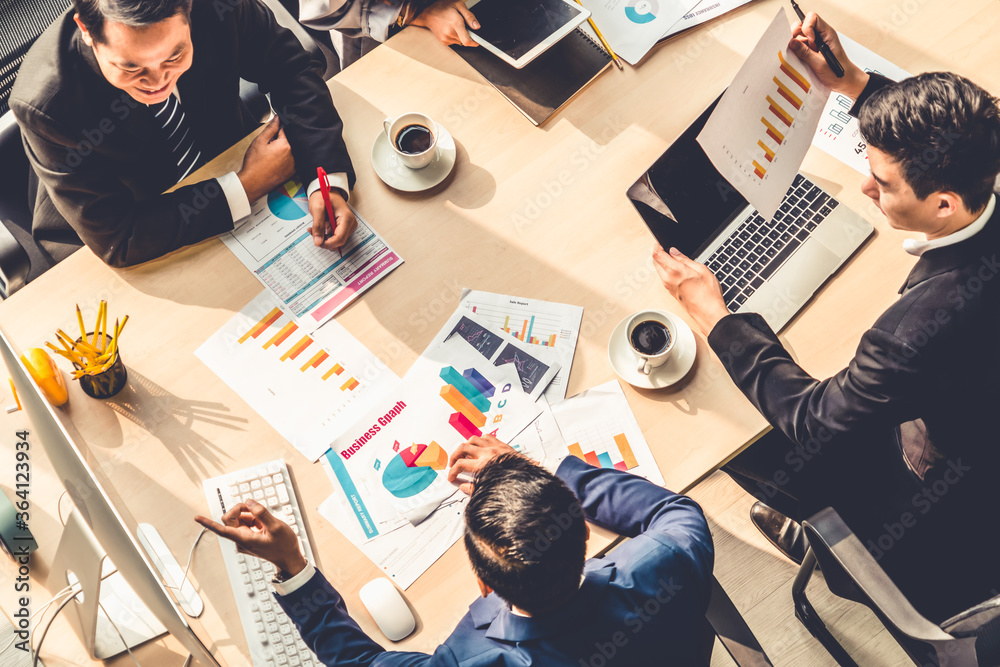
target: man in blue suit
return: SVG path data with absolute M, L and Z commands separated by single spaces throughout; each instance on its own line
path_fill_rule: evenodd
M 460 473 L 473 473 L 473 481 L 461 486 L 471 496 L 466 511 L 465 545 L 482 593 L 448 639 L 431 654 L 386 651 L 364 633 L 349 615 L 344 600 L 301 554 L 293 531 L 258 503 L 238 504 L 223 517 L 224 526 L 200 516 L 195 520 L 220 535 L 233 540 L 247 552 L 273 562 L 279 570 L 276 599 L 297 626 L 307 644 L 326 665 L 488 666 L 533 665 L 582 667 L 704 664 L 711 644 L 707 643 L 705 612 L 710 598 L 713 555 L 712 537 L 697 503 L 623 471 L 594 468 L 571 455 L 562 461 L 554 475 L 490 436 L 464 442 L 452 455 L 449 479 L 455 483 Z M 631 538 L 603 558 L 584 558 L 589 531 L 586 520 Z

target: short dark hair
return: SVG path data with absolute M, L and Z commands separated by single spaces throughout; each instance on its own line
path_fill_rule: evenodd
M 912 77 L 877 90 L 862 107 L 859 114 L 859 128 L 865 141 L 886 154 L 900 166 L 905 180 L 920 200 L 937 191 L 956 192 L 970 211 L 978 211 L 987 204 L 1000 168 L 1000 117 L 996 98 L 964 77 L 949 72 L 931 72 Z
M 572 491 L 556 476 L 519 454 L 504 454 L 489 461 L 477 472 L 471 497 L 465 512 L 466 526 L 464 542 L 474 571 L 479 578 L 507 602 L 533 614 L 547 613 L 564 605 L 579 588 L 586 556 L 587 531 L 582 506 Z
M 142 27 L 152 25 L 180 13 L 189 23 L 192 0 L 73 0 L 74 8 L 84 26 L 96 42 L 105 43 L 105 34 L 104 29 L 106 21 L 116 22 L 132 27 Z

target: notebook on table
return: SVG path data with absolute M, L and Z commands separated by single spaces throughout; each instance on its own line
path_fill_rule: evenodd
M 516 69 L 485 49 L 478 47 L 451 46 L 454 50 L 536 126 L 540 125 L 564 106 L 611 64 L 611 58 L 603 48 L 578 28 L 569 34 L 521 69 Z

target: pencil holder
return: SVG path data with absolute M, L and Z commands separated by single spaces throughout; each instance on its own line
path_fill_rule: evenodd
M 80 385 L 85 394 L 96 399 L 107 399 L 113 397 L 125 387 L 127 380 L 127 370 L 121 359 L 119 351 L 116 349 L 113 356 L 113 360 L 106 370 L 95 374 L 82 374 L 79 379 Z M 84 367 L 74 362 L 74 367 L 81 371 Z M 106 343 L 110 347 L 112 339 L 109 335 Z M 77 339 L 78 343 L 83 339 Z M 88 337 L 93 335 L 88 333 Z

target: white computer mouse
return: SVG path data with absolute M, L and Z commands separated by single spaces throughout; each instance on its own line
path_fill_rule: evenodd
M 378 578 L 364 585 L 360 591 L 360 599 L 375 621 L 382 633 L 391 641 L 399 641 L 412 633 L 416 625 L 415 620 L 409 608 L 401 594 L 391 581 L 386 578 Z

